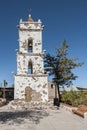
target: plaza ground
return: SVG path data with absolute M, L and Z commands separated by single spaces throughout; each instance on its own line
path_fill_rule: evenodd
M 83 120 L 85 119 L 81 117 L 72 113 L 72 112 L 67 109 L 63 107 L 58 108 L 60 109 L 55 108 L 51 107 L 53 108 L 41 109 L 42 108 L 35 109 L 37 108 L 32 109 L 16 111 L 11 109 L 12 110 L 7 109 L 7 106 L 0 108 L 0 126 L 1 130 L 87 130 L 87 120 Z

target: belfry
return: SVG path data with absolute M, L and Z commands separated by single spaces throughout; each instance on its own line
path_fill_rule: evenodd
M 48 75 L 44 73 L 44 65 L 43 58 L 44 54 L 42 50 L 42 32 L 43 28 L 40 18 L 36 23 L 32 18 L 30 14 L 27 21 L 22 21 L 22 19 L 21 19 L 18 27 L 19 35 L 19 49 L 17 52 L 17 74 L 15 74 L 14 79 L 15 80 L 14 83 L 15 87 L 14 88 L 14 99 L 22 99 L 26 101 L 26 102 L 35 101 L 44 102 L 48 101 Z

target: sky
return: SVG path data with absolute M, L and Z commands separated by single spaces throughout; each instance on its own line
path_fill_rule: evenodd
M 19 48 L 18 37 L 18 32 L 17 25 L 19 25 L 19 22 L 21 18 L 25 21 L 27 20 L 29 14 L 31 14 L 33 19 L 36 21 L 41 18 L 42 23 L 45 27 L 42 34 L 43 38 L 43 50 L 45 49 L 47 53 L 54 54 L 55 52 L 55 47 L 60 47 L 63 40 L 64 39 L 66 39 L 68 46 L 69 44 L 69 49 L 68 54 L 70 58 L 76 57 L 80 58 L 78 62 L 84 62 L 84 64 L 82 67 L 76 68 L 73 72 L 79 77 L 72 83 L 76 86 L 87 87 L 87 1 L 85 0 L 0 0 L 0 86 L 3 82 L 3 80 L 7 80 L 9 86 L 14 83 L 13 72 L 15 73 L 17 72 L 16 57 L 16 52 L 15 50 Z

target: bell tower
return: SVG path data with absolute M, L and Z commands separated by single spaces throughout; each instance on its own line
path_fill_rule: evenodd
M 31 101 L 38 101 L 43 102 L 48 101 L 48 75 L 44 73 L 44 68 L 43 57 L 44 55 L 42 51 L 42 32 L 43 28 L 40 19 L 36 22 L 32 19 L 31 15 L 30 14 L 27 21 L 22 21 L 22 19 L 21 19 L 18 27 L 19 35 L 19 51 L 17 53 L 17 75 L 16 73 L 14 77 L 15 79 L 14 98 L 15 99 L 23 99 L 28 102 Z

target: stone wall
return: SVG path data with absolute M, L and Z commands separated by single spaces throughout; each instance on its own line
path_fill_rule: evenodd
M 48 100 L 48 82 L 47 75 L 43 75 L 39 76 L 41 75 L 33 76 L 35 75 L 31 76 L 15 75 L 15 88 L 14 99 L 25 99 L 25 88 L 28 87 L 32 88 L 33 92 L 31 96 L 33 100 L 41 100 L 41 102 L 49 101 Z M 38 95 L 37 97 L 38 93 L 41 97 L 41 99 Z
M 48 96 L 49 100 L 53 100 L 55 97 L 55 84 L 52 82 L 48 82 Z
M 32 91 L 31 92 L 31 99 L 39 101 L 38 100 L 42 102 L 48 101 L 48 75 L 44 74 L 44 65 L 43 61 L 42 44 L 42 32 L 43 28 L 41 24 L 41 22 L 39 19 L 36 23 L 31 17 L 32 16 L 30 16 L 28 21 L 23 21 L 21 20 L 18 28 L 19 30 L 19 51 L 17 53 L 17 73 L 14 78 L 15 78 L 15 82 L 14 97 L 16 99 L 24 99 L 25 101 L 26 92 L 25 94 L 25 89 L 26 87 L 30 87 Z M 31 45 L 31 49 L 29 48 Z M 31 72 L 28 72 L 29 71 Z
M 17 68 L 18 74 L 28 74 L 28 65 L 29 61 L 31 61 L 33 65 L 33 74 L 43 74 L 44 72 L 43 59 L 43 57 L 42 56 L 37 54 L 35 55 L 28 54 L 26 55 L 27 54 L 22 54 L 18 53 L 17 56 Z
M 28 45 L 28 41 L 31 37 L 33 44 L 33 53 L 41 53 L 42 49 L 42 32 L 41 23 L 36 25 L 39 27 L 36 27 L 35 24 L 33 29 L 33 24 L 28 23 L 28 26 L 31 26 L 31 30 L 29 30 L 29 28 L 25 25 L 23 25 L 27 22 L 23 22 L 20 24 L 19 31 L 19 47 L 20 45 L 19 49 L 21 52 L 26 53 L 28 52 L 28 48 L 27 50 Z

